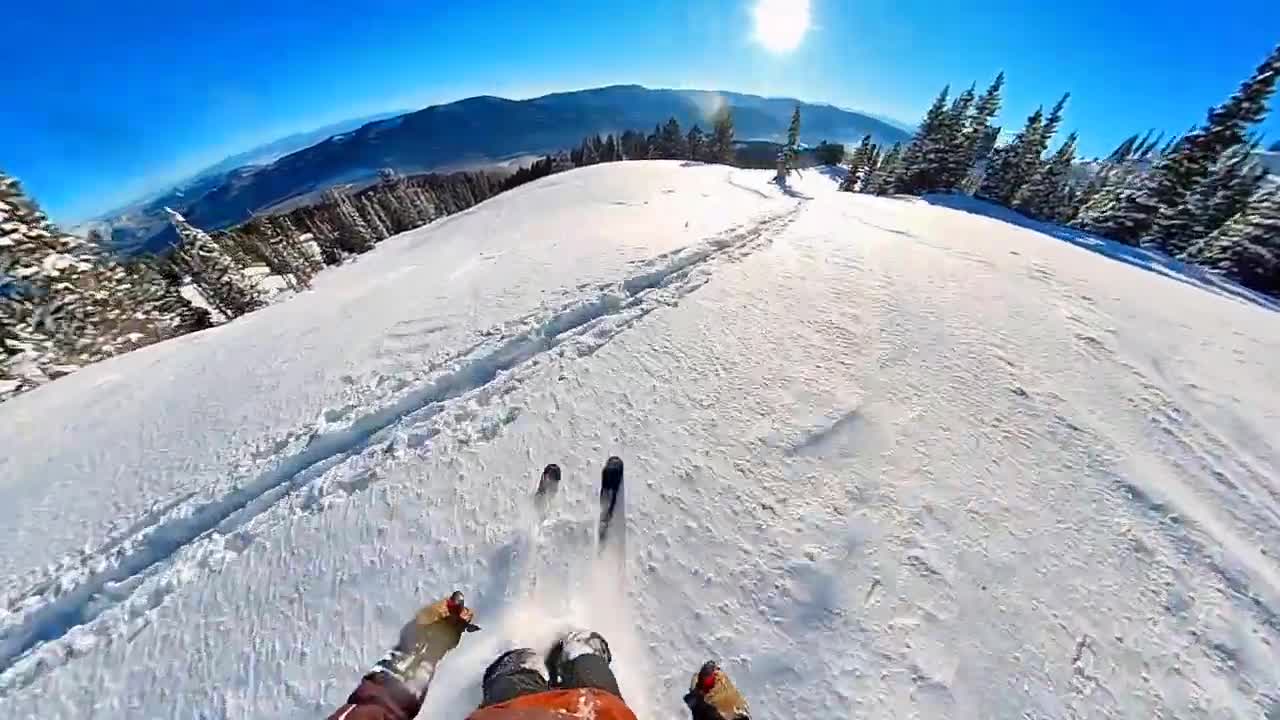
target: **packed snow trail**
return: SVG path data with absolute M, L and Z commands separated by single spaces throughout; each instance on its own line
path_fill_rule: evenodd
M 532 284 L 501 304 L 508 320 L 476 322 L 482 333 L 415 327 L 442 362 L 406 376 L 397 392 L 360 391 L 347 419 L 300 434 L 335 449 L 131 577 L 102 583 L 80 610 L 0 672 L 0 712 L 13 717 L 317 717 L 337 705 L 419 602 L 455 587 L 465 589 L 485 631 L 469 635 L 442 666 L 423 716 L 462 718 L 478 699 L 481 670 L 501 649 L 542 644 L 570 623 L 598 628 L 613 644 L 623 693 L 642 718 L 683 718 L 680 694 L 703 659 L 720 658 L 760 717 L 1267 717 L 1280 712 L 1280 644 L 1275 549 L 1280 546 L 1279 450 L 1274 439 L 1280 315 L 1096 256 L 1041 234 L 926 203 L 836 194 L 828 179 L 808 173 L 793 198 L 767 183 L 768 173 L 626 162 L 566 174 L 476 208 L 460 227 L 496 231 L 481 247 L 494 279 L 543 272 L 548 297 L 531 313 Z M 4 561 L 32 592 L 11 591 L 0 624 L 6 644 L 46 606 L 123 563 L 153 529 L 206 527 L 222 513 L 199 512 L 308 450 L 286 444 L 255 465 L 242 438 L 211 437 L 202 458 L 235 457 L 210 484 L 165 481 L 164 469 L 143 467 L 124 497 L 146 497 L 150 513 L 54 567 L 10 550 Z M 387 322 L 332 311 L 374 282 L 399 301 L 426 287 L 415 268 L 389 278 L 370 272 L 412 265 L 443 278 L 467 263 L 453 224 L 392 240 L 356 266 L 329 273 L 325 289 L 266 311 L 270 324 L 195 337 L 241 373 L 269 350 L 238 352 L 265 332 L 337 348 L 328 335 L 387 333 Z M 53 434 L 68 420 L 56 411 L 79 403 L 80 423 L 147 421 L 146 370 L 200 355 L 165 343 L 156 354 L 107 362 L 0 407 L 0 421 L 16 415 Z M 566 211 L 573 225 L 669 200 L 656 225 L 707 229 L 671 247 L 560 244 L 526 234 Z M 626 596 L 592 569 L 591 556 L 600 462 L 615 452 L 627 459 L 629 556 Z M 483 358 L 491 364 L 457 389 L 366 426 L 381 411 Z M 112 524 L 71 501 L 55 482 L 41 505 L 79 533 Z M 564 477 L 547 521 L 530 524 L 530 495 L 545 462 L 559 463 Z M 305 419 L 325 393 L 308 390 L 290 409 L 288 376 L 277 391 L 235 400 Z M 343 354 L 365 386 L 384 368 L 361 340 Z M 22 437 L 17 468 L 60 467 L 59 456 Z M 590 260 L 580 269 L 522 265 L 543 249 Z M 176 423 L 196 423 L 199 400 L 172 395 Z M 101 401 L 94 388 L 108 375 L 133 391 Z M 350 426 L 371 431 L 358 441 L 329 444 Z M 494 354 L 507 343 L 537 339 L 527 353 Z M 116 447 L 87 449 L 110 471 Z M 639 244 L 643 229 L 616 226 L 617 236 Z
M 169 509 L 161 518 L 80 561 L 86 572 L 77 577 L 60 577 L 56 588 L 46 581 L 10 605 L 11 612 L 0 623 L 0 690 L 29 682 L 51 664 L 48 658 L 62 654 L 61 648 L 45 648 L 53 642 L 74 650 L 77 639 L 63 639 L 70 633 L 84 634 L 116 626 L 116 634 L 131 632 L 127 616 L 153 607 L 183 582 L 182 571 L 214 554 L 223 555 L 228 539 L 291 492 L 308 485 L 322 489 L 324 473 L 345 461 L 368 451 L 378 454 L 403 443 L 420 447 L 439 432 L 439 426 L 402 437 L 383 433 L 396 424 L 419 428 L 462 403 L 488 403 L 492 384 L 507 373 L 536 371 L 544 355 L 561 349 L 573 356 L 584 357 L 657 307 L 672 303 L 707 281 L 707 264 L 751 252 L 790 218 L 794 210 L 639 264 L 634 273 L 616 284 L 603 286 L 599 294 L 517 323 L 518 333 L 505 328 L 482 334 L 487 339 L 450 363 L 450 368 L 377 410 L 358 417 L 341 429 L 311 437 L 302 451 L 280 459 L 277 466 L 209 503 L 187 502 Z M 338 480 L 337 489 L 344 494 L 369 483 L 366 479 Z M 492 431 L 517 417 L 512 413 L 496 420 Z M 521 381 L 519 375 L 501 378 L 508 384 Z M 319 489 L 322 497 L 333 491 Z

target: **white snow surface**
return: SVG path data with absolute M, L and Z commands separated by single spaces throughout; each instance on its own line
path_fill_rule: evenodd
M 464 589 L 482 627 L 442 663 L 422 717 L 462 719 L 478 700 L 480 672 L 502 649 L 544 646 L 568 626 L 593 627 L 610 639 L 624 696 L 642 719 L 686 717 L 680 697 L 702 660 L 719 658 L 761 718 L 1280 717 L 1280 322 L 1274 310 L 1109 258 L 1033 230 L 933 203 L 838 193 L 829 177 L 809 171 L 785 194 L 762 172 L 661 161 L 594 166 L 546 178 L 428 227 L 392 238 L 356 262 L 320 275 L 313 290 L 217 328 L 104 361 L 0 406 L 0 716 L 18 718 L 317 718 L 338 706 L 418 604 Z M 627 563 L 622 580 L 593 566 L 598 470 L 610 453 L 627 460 Z M 551 516 L 536 522 L 526 501 L 545 462 L 565 469 Z

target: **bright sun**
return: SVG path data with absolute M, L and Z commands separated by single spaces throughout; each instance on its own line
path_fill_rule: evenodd
M 810 0 L 758 0 L 752 11 L 754 22 L 754 38 L 765 48 L 771 52 L 778 53 L 790 52 L 799 46 L 810 26 Z

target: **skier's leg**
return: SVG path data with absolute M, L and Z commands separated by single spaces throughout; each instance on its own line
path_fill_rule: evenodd
M 610 667 L 611 655 L 608 644 L 599 633 L 580 630 L 567 633 L 554 647 L 547 659 L 547 666 L 552 675 L 553 685 L 558 688 L 594 688 L 606 691 L 621 698 L 617 681 Z
M 549 687 L 546 667 L 542 657 L 534 650 L 527 648 L 521 648 L 506 652 L 489 665 L 484 674 L 482 684 L 483 692 L 482 707 L 503 703 L 518 697 L 547 691 Z

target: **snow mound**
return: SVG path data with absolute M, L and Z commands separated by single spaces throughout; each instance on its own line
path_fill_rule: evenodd
M 933 203 L 836 193 L 832 177 L 810 170 L 782 190 L 765 173 L 664 161 L 593 166 L 547 178 L 385 243 L 355 263 L 321 274 L 315 289 L 224 326 L 105 361 L 0 406 L 5 448 L 0 473 L 0 712 L 7 716 L 214 717 L 318 717 L 336 707 L 418 604 L 456 588 L 466 590 L 482 624 L 442 665 L 423 716 L 461 718 L 478 701 L 480 671 L 502 649 L 546 646 L 564 627 L 591 626 L 610 638 L 624 695 L 642 719 L 684 717 L 680 696 L 700 662 L 714 656 L 730 671 L 759 716 L 942 717 L 1100 716 L 1263 717 L 1280 712 L 1280 455 L 1275 438 L 1280 315 L 1247 299 L 1134 267 L 1032 229 Z M 592 561 L 596 482 L 605 456 L 628 459 L 628 559 L 623 583 Z M 527 499 L 545 462 L 558 462 L 565 476 L 549 518 L 535 522 Z

